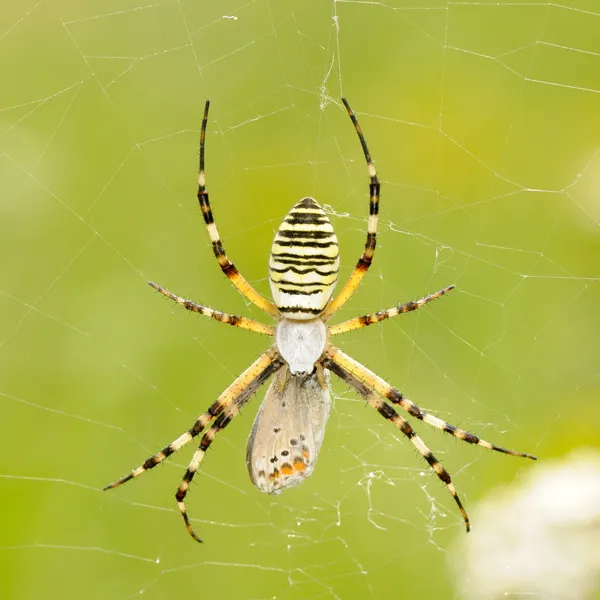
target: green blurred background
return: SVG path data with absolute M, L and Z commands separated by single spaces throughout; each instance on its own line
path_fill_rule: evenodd
M 195 197 L 198 134 L 204 99 L 212 100 L 207 146 L 207 175 L 214 211 L 227 251 L 245 276 L 266 295 L 268 254 L 275 228 L 296 200 L 310 194 L 329 207 L 340 240 L 344 275 L 348 274 L 364 243 L 368 180 L 358 141 L 338 98 L 345 94 L 359 115 L 383 182 L 379 246 L 371 273 L 339 318 L 393 306 L 455 282 L 458 290 L 424 310 L 340 339 L 338 344 L 433 412 L 494 442 L 550 459 L 580 446 L 600 446 L 598 393 L 600 113 L 600 17 L 596 1 L 543 2 L 339 2 L 255 0 L 156 2 L 5 2 L 0 10 L 0 146 L 2 278 L 0 284 L 0 427 L 3 449 L 0 472 L 0 598 L 168 598 L 218 595 L 228 598 L 459 598 L 446 567 L 448 547 L 465 529 L 448 493 L 399 434 L 344 386 L 334 382 L 336 402 L 316 471 L 302 486 L 273 498 L 253 489 L 245 468 L 245 444 L 262 392 L 215 443 L 188 498 L 190 515 L 206 544 L 196 546 L 186 533 L 172 497 L 192 453 L 192 447 L 137 481 L 107 494 L 100 490 L 180 434 L 267 345 L 266 338 L 210 322 L 173 305 L 146 286 L 147 279 L 220 310 L 262 318 L 225 280 L 214 260 Z M 468 509 L 500 484 L 512 486 L 537 465 L 472 448 L 416 423 L 417 429 L 450 471 Z

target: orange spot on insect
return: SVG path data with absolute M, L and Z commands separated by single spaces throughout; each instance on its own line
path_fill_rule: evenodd
M 310 452 L 306 449 L 303 449 L 302 453 L 302 457 L 306 460 L 308 460 L 310 456 Z
M 294 460 L 293 470 L 302 472 L 306 470 L 306 465 L 305 463 L 302 459 L 298 458 Z
M 274 469 L 272 473 L 269 474 L 269 480 L 272 481 L 278 479 L 280 474 L 278 469 Z
M 289 463 L 285 463 L 281 465 L 281 471 L 282 475 L 290 475 L 293 473 L 293 469 L 291 465 Z

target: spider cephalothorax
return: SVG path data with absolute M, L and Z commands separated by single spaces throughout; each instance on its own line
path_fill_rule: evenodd
M 532 455 L 501 448 L 425 412 L 384 380 L 331 344 L 330 338 L 419 308 L 454 289 L 451 285 L 421 299 L 330 326 L 325 324 L 353 294 L 371 264 L 376 244 L 380 183 L 357 119 L 346 100 L 342 99 L 358 135 L 368 167 L 370 203 L 365 248 L 348 280 L 337 295 L 332 299 L 339 272 L 339 251 L 336 235 L 326 214 L 314 199 L 306 197 L 295 204 L 276 233 L 269 263 L 269 276 L 274 303 L 265 299 L 246 281 L 226 255 L 214 221 L 205 184 L 204 155 L 209 102 L 206 102 L 200 137 L 200 165 L 198 181 L 198 199 L 217 261 L 225 274 L 244 296 L 275 319 L 276 326 L 217 311 L 178 296 L 150 281 L 151 286 L 188 309 L 225 323 L 275 337 L 275 343 L 238 377 L 204 413 L 199 416 L 191 428 L 128 475 L 104 489 L 114 488 L 154 467 L 202 433 L 199 445 L 176 493 L 177 502 L 190 536 L 201 542 L 191 526 L 184 501 L 191 482 L 207 450 L 217 434 L 229 424 L 242 407 L 269 377 L 274 376 L 254 423 L 247 447 L 246 460 L 251 479 L 259 490 L 275 494 L 301 482 L 312 473 L 324 436 L 325 426 L 330 412 L 329 371 L 334 373 L 357 391 L 386 419 L 390 421 L 406 436 L 448 488 L 461 513 L 468 532 L 469 521 L 449 474 L 406 421 L 391 405 L 398 406 L 412 416 L 461 440 L 503 453 L 535 459 Z

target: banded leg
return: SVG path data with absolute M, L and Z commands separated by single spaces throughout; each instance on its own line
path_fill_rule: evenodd
M 195 475 L 207 451 L 217 434 L 227 426 L 240 411 L 241 405 L 235 403 L 226 411 L 221 413 L 208 431 L 204 434 L 198 447 L 195 452 L 175 495 L 178 507 L 184 520 L 187 530 L 191 537 L 198 542 L 202 543 L 203 541 L 195 532 L 190 521 L 185 503 L 185 498 Z
M 217 321 L 252 331 L 273 336 L 275 332 L 274 326 L 264 324 L 254 320 L 217 311 L 205 306 L 197 304 L 191 300 L 187 300 L 170 292 L 161 286 L 149 280 L 149 285 L 158 291 L 190 311 L 198 313 L 211 318 Z
M 200 136 L 200 158 L 197 196 L 210 239 L 213 247 L 213 251 L 221 269 L 239 291 L 250 301 L 266 312 L 275 317 L 280 316 L 274 304 L 267 300 L 255 290 L 241 274 L 229 259 L 224 249 L 213 217 L 206 185 L 204 162 L 206 128 L 207 124 L 210 101 L 206 100 Z
M 224 429 L 240 411 L 243 406 L 265 381 L 281 367 L 283 363 L 279 358 L 268 366 L 236 396 L 232 404 L 218 416 L 209 430 L 203 435 L 176 493 L 176 500 L 188 531 L 192 538 L 201 543 L 202 539 L 197 536 L 191 525 L 185 504 L 185 498 L 195 475 L 207 451 L 217 434 Z
M 464 520 L 467 532 L 471 530 L 468 516 L 457 493 L 456 489 L 447 470 L 440 463 L 413 429 L 409 423 L 365 384 L 355 377 L 352 373 L 333 361 L 325 361 L 324 366 L 331 370 L 350 386 L 357 390 L 380 415 L 391 422 L 406 436 L 448 489 L 459 509 Z
M 456 287 L 454 285 L 450 285 L 434 293 L 415 301 L 411 301 L 402 305 L 399 305 L 393 308 L 354 318 L 328 328 L 328 332 L 330 336 L 338 335 L 373 324 L 378 323 L 389 318 L 402 314 L 413 311 L 438 298 L 444 295 Z
M 324 355 L 341 368 L 349 372 L 357 379 L 373 390 L 393 403 L 398 405 L 410 415 L 434 427 L 442 430 L 463 441 L 505 454 L 537 460 L 535 456 L 500 447 L 483 440 L 479 436 L 456 427 L 426 412 L 381 378 L 331 344 L 327 344 Z
M 369 189 L 370 197 L 366 244 L 364 250 L 348 280 L 337 296 L 324 311 L 323 316 L 326 320 L 341 308 L 356 290 L 371 264 L 376 244 L 376 237 L 378 225 L 378 219 L 380 192 L 380 183 L 363 134 L 357 119 L 346 99 L 342 98 L 344 104 L 359 138 L 367 164 L 370 180 Z
M 123 478 L 104 487 L 105 491 L 119 486 L 137 477 L 146 471 L 153 468 L 189 442 L 203 431 L 210 422 L 225 410 L 241 395 L 250 387 L 266 372 L 271 373 L 270 369 L 276 370 L 281 365 L 276 349 L 271 348 L 264 353 L 229 386 L 214 403 L 210 406 L 206 412 L 199 416 L 191 428 L 170 444 L 157 453 L 150 457 L 141 465 Z

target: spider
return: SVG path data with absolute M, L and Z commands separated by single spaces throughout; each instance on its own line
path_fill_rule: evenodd
M 331 338 L 417 309 L 450 292 L 455 286 L 451 285 L 420 299 L 330 326 L 325 324 L 352 296 L 371 265 L 376 245 L 380 192 L 380 182 L 357 118 L 346 99 L 341 98 L 357 133 L 368 168 L 370 201 L 365 248 L 349 278 L 336 297 L 332 298 L 339 271 L 339 248 L 332 224 L 321 206 L 312 197 L 305 197 L 294 205 L 276 232 L 270 256 L 269 277 L 273 303 L 260 295 L 240 273 L 225 253 L 210 206 L 205 177 L 205 139 L 210 101 L 206 100 L 200 136 L 200 158 L 197 196 L 215 256 L 221 269 L 243 296 L 278 321 L 276 326 L 221 312 L 185 299 L 152 282 L 151 286 L 187 309 L 223 323 L 275 337 L 274 344 L 243 372 L 195 422 L 191 428 L 126 476 L 103 489 L 113 489 L 155 467 L 202 433 L 202 437 L 176 493 L 176 500 L 189 534 L 198 542 L 202 541 L 192 528 L 185 504 L 185 498 L 196 472 L 216 435 L 226 427 L 268 378 L 274 376 L 255 420 L 247 445 L 246 460 L 251 480 L 263 492 L 277 494 L 300 483 L 312 473 L 323 440 L 326 422 L 330 414 L 329 372 L 333 373 L 357 391 L 384 418 L 391 422 L 412 443 L 450 492 L 469 532 L 469 519 L 448 472 L 435 457 L 407 421 L 392 405 L 399 407 L 410 415 L 463 441 L 502 453 L 536 460 L 535 456 L 499 447 L 426 412 L 377 375 L 332 344 Z

